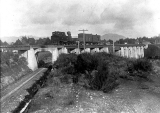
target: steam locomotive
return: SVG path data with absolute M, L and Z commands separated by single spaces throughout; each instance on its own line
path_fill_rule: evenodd
M 83 33 L 79 33 L 78 36 L 78 38 L 72 38 L 71 33 L 70 31 L 67 32 L 67 36 L 65 33 L 66 32 L 54 31 L 56 32 L 52 32 L 52 34 L 51 38 L 52 44 L 59 45 L 72 45 L 77 44 L 77 41 L 79 41 L 81 45 L 83 42 L 83 41 L 85 39 L 85 43 L 88 44 L 98 44 L 100 41 L 100 35 L 95 34 L 97 35 L 89 34 L 85 34 L 85 38 L 84 38 L 83 40 Z

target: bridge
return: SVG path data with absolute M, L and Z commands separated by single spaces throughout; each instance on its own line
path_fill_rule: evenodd
M 49 51 L 52 55 L 52 63 L 54 63 L 57 59 L 60 54 L 65 53 L 72 53 L 79 54 L 85 52 L 93 53 L 100 52 L 113 53 L 113 45 L 86 45 L 85 51 L 82 44 L 78 47 L 77 45 L 66 45 L 62 46 L 56 45 L 33 45 L 31 46 L 27 45 L 25 46 L 0 46 L 0 50 L 1 52 L 10 51 L 16 51 L 20 54 L 27 59 L 29 68 L 33 70 L 35 70 L 39 67 L 37 65 L 38 57 L 38 53 L 44 51 Z M 119 44 L 114 46 L 114 54 L 124 57 L 131 58 L 140 58 L 144 57 L 144 50 L 147 46 L 143 44 Z

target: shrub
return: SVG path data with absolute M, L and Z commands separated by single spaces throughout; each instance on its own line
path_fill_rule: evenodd
M 19 57 L 19 54 L 14 54 L 11 52 L 1 52 L 1 64 L 0 68 L 1 74 L 1 79 L 9 77 L 13 78 L 11 80 L 11 82 L 7 83 L 7 82 L 3 84 L 0 85 L 2 85 L 1 88 L 4 88 L 5 87 L 16 80 L 20 79 L 23 76 L 27 74 L 27 73 L 31 71 L 28 67 L 27 64 L 26 58 L 24 57 Z
M 147 49 L 144 49 L 144 56 L 147 58 L 158 58 L 156 59 L 160 58 L 160 48 L 158 46 L 154 45 L 149 45 Z
M 73 83 L 78 83 L 87 88 L 89 88 L 95 90 L 100 90 L 106 93 L 107 92 L 111 91 L 116 87 L 119 85 L 119 79 L 123 78 L 128 79 L 143 78 L 148 79 L 149 75 L 152 70 L 152 66 L 149 60 L 145 59 L 142 59 L 132 60 L 109 54 L 103 52 L 101 53 L 94 53 L 96 54 L 85 53 L 78 55 L 78 56 L 74 54 L 61 54 L 59 58 L 57 60 L 54 65 L 56 65 L 63 74 L 61 78 L 62 81 L 68 81 L 70 77 L 71 78 L 72 78 Z
M 148 78 L 150 73 L 152 70 L 152 65 L 150 61 L 146 59 L 136 59 L 138 60 L 133 60 L 129 62 L 128 67 L 128 71 L 131 77 L 132 76 L 137 76 L 138 77 L 147 79 Z
M 74 65 L 75 64 L 77 59 L 77 55 L 75 54 L 60 54 L 60 55 L 54 64 L 54 67 L 62 68 L 66 67 L 70 65 Z
M 108 78 L 109 71 L 108 68 L 108 64 L 106 62 L 102 62 L 104 63 L 99 64 L 97 68 L 97 73 L 95 73 L 95 75 L 88 81 L 90 81 L 90 85 L 92 89 L 99 90 L 100 90 L 105 82 Z
M 92 55 L 88 53 L 83 53 L 79 55 L 78 54 L 76 65 L 75 66 L 77 73 L 86 73 L 86 71 L 90 72 L 95 69 L 97 68 L 98 63 L 96 58 Z
M 102 89 L 103 92 L 106 93 L 110 92 L 118 86 L 119 84 L 116 80 L 115 78 L 109 78 L 106 80 L 105 81 L 101 89 Z

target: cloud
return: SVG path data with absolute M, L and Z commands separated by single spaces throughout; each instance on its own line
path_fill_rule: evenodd
M 47 4 L 49 3 L 43 1 L 38 3 L 34 3 L 30 1 L 31 2 L 27 2 L 26 5 L 26 9 L 28 10 L 24 11 L 23 17 L 22 15 L 21 22 L 24 23 L 31 24 L 35 24 L 39 25 L 37 24 L 43 25 L 52 24 L 56 21 L 58 20 L 58 14 L 59 14 L 58 12 L 59 6 L 50 1 L 49 0 L 50 4 Z
M 12 36 L 31 35 L 46 36 L 51 35 L 51 32 L 57 30 L 66 32 L 66 31 L 70 30 L 73 36 L 78 34 L 78 29 L 88 29 L 90 33 L 96 33 L 102 35 L 106 33 L 115 33 L 123 35 L 127 37 L 148 36 L 153 36 L 159 34 L 160 14 L 159 0 L 153 0 L 155 1 L 149 0 L 36 0 L 22 0 L 24 1 L 14 0 L 9 1 L 5 0 L 7 1 L 2 1 L 1 7 L 1 24 L 2 28 L 0 35 L 3 36 Z
M 79 4 L 74 4 L 69 7 L 68 8 L 66 11 L 66 14 L 63 20 L 63 24 L 70 26 L 73 25 L 78 25 L 89 24 L 93 25 L 98 24 L 100 23 L 100 19 L 97 14 L 95 14 L 93 10 L 92 11 L 91 7 L 86 8 L 83 6 Z
M 113 6 L 113 5 L 106 8 L 104 10 L 101 15 L 101 19 L 106 23 L 110 23 L 114 24 L 114 28 L 120 30 L 131 29 L 135 29 L 133 28 L 137 25 L 141 25 L 146 23 L 152 19 L 153 15 L 152 11 L 151 11 L 146 7 L 145 6 L 144 4 L 143 6 L 143 2 L 132 1 L 130 0 L 130 1 L 122 5 L 118 6 Z

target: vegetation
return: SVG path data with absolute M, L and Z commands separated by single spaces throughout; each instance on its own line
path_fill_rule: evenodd
M 152 71 L 152 65 L 148 59 L 139 59 L 135 61 L 134 60 L 129 62 L 128 69 L 129 75 L 131 76 L 143 78 L 148 79 L 151 71 Z
M 160 47 L 153 45 L 149 45 L 147 49 L 144 50 L 144 56 L 147 58 L 159 58 L 160 60 Z
M 30 72 L 32 71 L 28 68 L 26 60 L 24 57 L 21 57 L 17 54 L 12 53 L 14 52 L 1 52 L 1 56 L 0 63 L 1 61 L 0 69 L 1 75 L 0 73 L 1 77 L 0 75 L 1 81 L 1 88 L 2 88 L 8 85 L 16 80 L 17 80 L 21 77 Z
M 9 45 L 6 41 L 4 42 L 3 43 L 0 39 L 0 46 L 8 46 Z
M 20 39 L 16 40 L 16 42 L 12 45 L 47 45 L 51 44 L 51 39 L 50 41 L 49 37 L 45 38 L 40 38 L 37 40 L 33 39 L 35 38 L 30 38 L 28 37 L 24 36 Z
M 156 40 L 160 40 L 160 34 L 159 36 L 149 37 L 151 38 L 147 37 L 143 36 L 144 37 L 137 37 L 137 39 L 133 38 L 130 38 L 120 39 L 114 43 L 119 44 L 126 44 L 124 43 L 131 44 L 139 44 L 137 43 L 142 44 L 144 40 L 145 41 L 152 43 L 150 44 L 154 44 L 157 43 Z M 111 40 L 108 41 L 112 44 L 114 42 Z
M 61 76 L 61 80 L 67 80 L 72 79 L 73 83 L 80 84 L 86 88 L 88 88 L 94 90 L 99 90 L 104 92 L 108 92 L 113 90 L 115 88 L 120 84 L 121 79 L 130 80 L 137 80 L 135 81 L 144 80 L 148 80 L 151 72 L 152 72 L 152 66 L 149 60 L 145 59 L 128 59 L 113 55 L 105 53 L 101 52 L 103 53 L 97 53 L 93 54 L 85 53 L 79 55 L 71 54 L 61 54 L 60 56 L 55 63 L 53 66 L 59 70 L 57 76 Z

